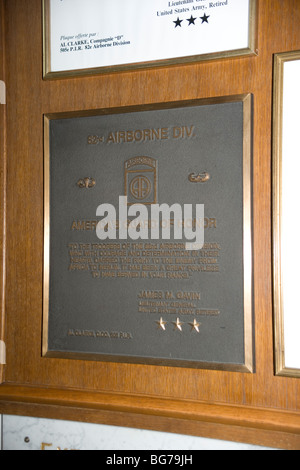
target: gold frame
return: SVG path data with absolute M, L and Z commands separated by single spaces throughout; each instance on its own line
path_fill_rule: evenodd
M 250 373 L 254 372 L 253 303 L 252 272 L 252 180 L 251 176 L 252 162 L 252 94 L 245 94 L 215 98 L 191 100 L 167 103 L 159 103 L 155 105 L 134 106 L 130 107 L 50 114 L 44 115 L 44 267 L 43 290 L 43 339 L 42 352 L 44 357 L 75 359 L 95 361 L 159 365 L 167 366 Z M 49 129 L 51 120 L 79 117 L 85 117 L 101 115 L 127 113 L 157 109 L 167 109 L 215 104 L 233 103 L 231 102 L 243 102 L 244 106 L 243 115 L 243 209 L 244 282 L 244 364 L 234 364 L 205 362 L 171 360 L 117 356 L 88 353 L 54 352 L 48 350 L 48 320 L 50 265 L 50 136 Z
M 51 68 L 50 23 L 51 19 L 50 10 L 50 0 L 42 0 L 43 14 L 43 79 L 53 79 L 70 78 L 78 76 L 86 76 L 118 72 L 139 69 L 143 69 L 181 64 L 189 64 L 197 62 L 227 58 L 232 58 L 244 56 L 258 55 L 257 44 L 257 0 L 249 0 L 250 4 L 249 19 L 249 35 L 247 48 L 206 54 L 161 60 L 120 65 L 109 66 L 83 69 L 66 71 L 52 72 Z
M 275 373 L 280 376 L 295 377 L 300 377 L 300 369 L 290 368 L 286 366 L 285 359 L 284 329 L 284 314 L 281 255 L 281 230 L 282 208 L 282 166 L 283 162 L 282 147 L 283 111 L 283 102 L 284 66 L 286 62 L 300 60 L 300 51 L 294 51 L 285 53 L 275 54 L 274 61 L 273 123 L 273 209 L 273 283 L 274 305 L 274 332 L 275 354 Z

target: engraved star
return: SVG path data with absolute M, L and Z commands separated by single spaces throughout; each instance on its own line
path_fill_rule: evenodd
M 174 329 L 177 330 L 182 331 L 182 326 L 184 323 L 179 320 L 181 319 L 177 318 L 176 322 L 173 322 L 173 323 L 175 327 Z
M 162 319 L 164 318 L 160 318 L 160 320 L 155 322 L 158 324 L 160 330 L 161 329 L 165 331 L 166 329 L 165 325 L 168 323 Z
M 199 328 L 201 324 L 200 322 L 199 324 L 195 318 L 193 323 L 189 323 L 189 324 L 192 328 L 192 331 L 195 330 L 198 332 L 196 333 L 200 333 Z
M 187 19 L 187 20 L 189 23 L 188 27 L 189 26 L 192 24 L 195 25 L 195 23 L 196 17 L 195 19 L 192 15 L 190 19 Z
M 180 28 L 181 26 L 181 24 L 183 20 L 181 20 L 180 21 L 179 16 L 176 21 L 173 21 L 174 24 L 175 22 L 175 28 L 179 26 Z
M 199 17 L 202 19 L 202 25 L 204 22 L 208 23 L 208 19 L 210 16 L 209 14 L 208 17 L 205 13 L 203 17 Z

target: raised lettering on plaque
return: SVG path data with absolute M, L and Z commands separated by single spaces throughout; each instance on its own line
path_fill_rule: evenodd
M 251 95 L 243 95 L 203 101 L 199 100 L 144 107 L 84 113 L 45 116 L 45 250 L 44 281 L 44 327 L 43 356 L 80 359 L 253 372 L 251 258 Z M 189 234 L 197 234 L 201 224 L 205 242 L 188 248 Z M 199 205 L 204 206 L 204 214 L 201 220 L 196 217 Z M 178 220 L 175 210 L 182 210 L 182 219 Z M 189 206 L 189 217 L 183 218 Z

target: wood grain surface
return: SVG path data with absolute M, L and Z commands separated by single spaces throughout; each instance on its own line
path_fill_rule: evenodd
M 46 81 L 42 80 L 42 5 L 40 0 L 1 0 L 1 37 L 0 58 L 3 57 L 3 29 L 5 25 L 7 99 L 6 122 L 6 152 L 3 143 L 3 112 L 0 117 L 1 129 L 1 182 L 0 253 L 3 245 L 3 228 L 5 186 L 7 210 L 6 233 L 5 340 L 7 348 L 7 361 L 0 389 L 0 412 L 105 423 L 207 436 L 285 448 L 300 448 L 300 379 L 276 377 L 274 373 L 272 281 L 271 185 L 273 53 L 300 49 L 300 0 L 259 0 L 258 5 L 258 56 L 228 59 L 185 65 L 80 78 Z M 253 263 L 255 331 L 255 374 L 249 374 L 150 366 L 41 358 L 43 266 L 43 114 L 136 105 L 252 93 L 254 98 L 253 123 Z M 0 64 L 0 75 L 5 67 Z
M 6 219 L 6 179 L 7 175 L 6 158 L 6 105 L 5 103 L 6 99 L 2 99 L 0 105 L 0 340 L 5 341 L 5 265 L 6 235 L 5 227 Z M 5 25 L 4 4 L 4 0 L 0 0 L 0 80 L 6 84 L 5 65 Z M 0 384 L 3 382 L 4 365 L 0 363 Z M 4 357 L 0 362 L 4 362 Z

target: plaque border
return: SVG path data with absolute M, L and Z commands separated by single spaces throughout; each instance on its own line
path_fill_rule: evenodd
M 44 248 L 43 271 L 43 318 L 42 351 L 43 357 L 67 359 L 87 360 L 92 361 L 151 365 L 213 370 L 250 373 L 254 373 L 254 330 L 253 325 L 254 321 L 253 302 L 252 221 L 252 110 L 253 102 L 251 94 L 241 94 L 214 98 L 200 99 L 117 108 L 45 114 L 44 119 Z M 49 293 L 50 269 L 50 131 L 50 120 L 127 113 L 143 111 L 168 109 L 221 104 L 234 102 L 243 102 L 243 243 L 244 295 L 244 364 L 224 363 L 216 363 L 212 362 L 138 357 L 132 356 L 113 355 L 97 353 L 79 353 L 60 351 L 49 351 L 48 347 Z
M 295 368 L 287 367 L 285 361 L 284 318 L 283 287 L 282 282 L 283 270 L 281 260 L 281 241 L 282 199 L 282 177 L 283 155 L 283 142 L 282 138 L 283 126 L 284 74 L 284 67 L 286 62 L 300 60 L 300 51 L 293 51 L 291 52 L 279 53 L 274 55 L 273 102 L 273 149 L 272 153 L 273 173 L 272 194 L 273 198 L 272 207 L 273 218 L 272 222 L 273 252 L 273 290 L 274 304 L 273 308 L 274 326 L 274 341 L 275 371 L 276 375 L 280 376 L 300 378 L 300 368 Z
M 43 79 L 46 80 L 88 76 L 126 71 L 176 65 L 181 64 L 190 64 L 198 62 L 208 61 L 229 58 L 258 55 L 257 44 L 258 40 L 257 23 L 257 4 L 258 0 L 249 0 L 249 28 L 248 47 L 241 49 L 222 51 L 191 56 L 161 60 L 118 65 L 108 66 L 102 66 L 75 70 L 53 72 L 51 69 L 51 56 L 50 23 L 51 19 L 50 10 L 50 0 L 42 0 L 43 34 Z

